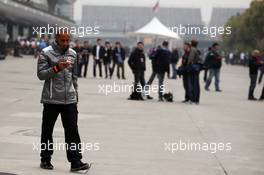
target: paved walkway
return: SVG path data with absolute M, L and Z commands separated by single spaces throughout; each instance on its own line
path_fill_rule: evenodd
M 183 98 L 182 80 L 167 80 L 168 85 L 166 89 L 174 93 L 175 103 L 162 103 L 157 101 L 157 94 L 153 94 L 155 99 L 151 101 L 132 101 L 126 100 L 130 93 L 112 93 L 107 96 L 98 92 L 100 86 L 107 84 L 113 84 L 113 80 L 86 78 L 88 79 L 79 79 L 80 94 L 79 113 L 79 128 L 82 140 L 88 147 L 83 155 L 85 160 L 94 163 L 88 174 L 93 175 L 229 175 L 264 175 L 264 113 L 263 102 L 250 102 L 246 100 L 249 81 L 247 68 L 235 66 L 224 66 L 222 71 L 221 80 L 222 93 L 217 93 L 213 91 L 205 92 L 202 88 L 200 105 L 187 105 L 180 102 Z M 36 60 L 27 56 L 22 59 L 8 58 L 4 61 L 0 61 L 0 145 L 0 171 L 22 175 L 51 174 L 69 174 L 70 166 L 66 159 L 65 151 L 55 151 L 53 158 L 54 170 L 48 172 L 39 168 L 39 154 L 33 145 L 39 143 L 42 106 L 39 102 L 42 84 L 36 77 Z M 181 143 L 194 143 L 211 146 L 210 151 L 202 150 L 175 150 Z M 64 142 L 64 135 L 60 119 L 58 119 L 54 133 L 55 142 Z M 125 83 L 129 84 L 133 82 L 131 72 L 126 66 L 127 80 L 120 80 L 114 79 L 117 84 Z M 220 149 L 214 154 L 210 153 L 214 148 L 214 143 L 224 144 L 224 151 Z M 257 87 L 256 94 L 260 95 L 263 84 Z M 92 75 L 91 66 L 89 64 L 89 75 Z M 147 78 L 151 72 L 146 72 Z M 228 146 L 233 149 L 227 151 Z

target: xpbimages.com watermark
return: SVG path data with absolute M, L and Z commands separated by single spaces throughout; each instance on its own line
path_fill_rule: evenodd
M 32 144 L 33 148 L 33 151 L 40 152 L 44 150 L 53 150 L 62 151 L 71 150 L 75 151 L 78 150 L 82 153 L 84 153 L 86 151 L 99 151 L 100 149 L 100 143 L 77 143 L 79 144 L 73 143 L 69 144 L 65 143 L 62 143 L 58 142 L 52 143 L 48 141 L 48 143 L 34 143 Z
M 223 34 L 227 35 L 231 35 L 232 33 L 232 27 L 230 26 L 225 26 L 227 27 L 221 26 L 209 26 L 211 27 L 203 26 L 199 26 L 187 25 L 183 25 L 181 24 L 177 26 L 173 26 L 169 27 L 170 30 L 180 35 L 208 35 L 213 38 L 218 36 L 219 35 L 223 35 Z
M 177 142 L 168 142 L 164 143 L 164 149 L 166 152 L 175 153 L 181 151 L 206 151 L 212 153 L 212 154 L 223 151 L 228 152 L 232 150 L 232 144 L 229 142 L 223 143 L 225 142 L 217 142 L 219 143 L 213 142 L 208 143 L 206 142 L 198 142 L 184 141 L 180 140 Z
M 98 87 L 98 93 L 102 93 L 103 94 L 108 95 L 112 93 L 132 93 L 134 85 L 132 84 L 119 84 L 115 82 L 112 83 L 114 84 L 99 84 Z M 146 85 L 143 87 L 139 85 L 135 88 L 135 91 L 141 93 L 145 95 L 149 95 L 152 93 L 158 93 L 159 91 L 159 86 L 157 85 Z M 165 91 L 165 85 L 161 85 L 160 88 L 162 93 L 166 92 Z
M 100 26 L 77 26 L 79 27 L 73 26 L 69 27 L 63 26 L 58 26 L 57 24 L 54 26 L 53 26 L 49 24 L 46 26 L 36 26 L 32 27 L 33 31 L 33 35 L 35 35 L 36 34 L 41 36 L 44 35 L 51 34 L 49 35 L 59 34 L 62 32 L 66 32 L 71 35 L 73 35 L 79 37 L 83 37 L 91 35 L 96 35 L 100 34 Z

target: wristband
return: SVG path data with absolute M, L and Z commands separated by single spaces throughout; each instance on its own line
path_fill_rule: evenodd
M 53 67 L 53 71 L 56 73 L 60 72 L 61 70 L 58 65 L 57 65 Z

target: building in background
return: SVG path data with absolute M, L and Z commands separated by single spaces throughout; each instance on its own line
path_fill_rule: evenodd
M 13 41 L 17 39 L 18 36 L 32 37 L 33 33 L 33 27 L 40 26 L 47 26 L 47 24 L 53 25 L 64 26 L 74 26 L 75 24 L 73 20 L 73 5 L 76 0 L 0 0 L 0 40 L 5 40 L 7 35 L 9 36 L 9 40 Z

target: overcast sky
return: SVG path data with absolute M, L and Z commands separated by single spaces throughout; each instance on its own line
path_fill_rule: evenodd
M 249 7 L 251 0 L 184 0 L 186 1 L 180 0 L 159 0 L 160 6 L 161 7 L 200 7 L 202 10 L 202 15 L 203 21 L 207 22 L 210 20 L 211 12 L 212 7 L 240 7 L 245 8 Z M 155 4 L 156 4 L 157 0 L 77 0 L 75 4 L 75 9 L 74 19 L 77 20 L 81 20 L 82 10 L 82 5 L 108 5 L 131 6 L 143 6 L 152 8 Z

